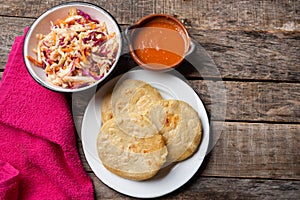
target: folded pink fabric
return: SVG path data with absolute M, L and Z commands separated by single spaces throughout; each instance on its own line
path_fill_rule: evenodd
M 24 36 L 16 37 L 5 69 L 0 86 L 0 195 L 0 199 L 93 199 L 93 186 L 91 180 L 86 174 L 80 161 L 76 145 L 75 131 L 71 113 L 64 94 L 51 91 L 36 83 L 29 74 L 26 69 L 23 61 L 22 52 Z

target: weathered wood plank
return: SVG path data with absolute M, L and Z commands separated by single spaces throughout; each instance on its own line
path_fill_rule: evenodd
M 17 36 L 23 35 L 23 31 L 25 27 L 30 26 L 33 21 L 33 19 L 29 19 L 10 17 L 1 17 L 0 15 L 0 25 L 1 29 L 0 36 L 0 69 L 4 69 L 8 58 L 8 56 L 14 41 Z
M 224 102 L 226 102 L 226 114 L 225 120 L 251 121 L 256 122 L 264 121 L 269 122 L 300 122 L 300 83 L 275 83 L 277 84 L 266 82 L 245 82 L 227 81 L 223 82 L 226 89 L 226 101 L 222 94 L 222 90 L 220 90 L 220 83 L 218 82 L 196 80 L 191 82 L 192 87 L 193 87 L 203 101 L 213 120 L 222 119 L 222 115 L 224 106 Z
M 288 34 L 251 31 L 215 31 L 211 30 L 207 31 L 197 31 L 194 29 L 189 29 L 190 33 L 195 40 L 202 46 L 213 59 L 222 78 L 273 80 L 296 81 L 300 81 L 300 70 L 299 66 L 300 60 L 300 31 L 298 32 Z M 186 59 L 199 69 L 200 68 L 201 76 L 206 77 L 215 77 L 216 75 L 212 73 L 210 65 L 200 67 L 203 63 L 201 49 Z M 191 72 L 190 76 L 199 76 L 199 73 Z
M 257 1 L 227 0 L 222 0 L 218 1 L 212 0 L 205 0 L 201 1 L 193 0 L 184 1 L 180 0 L 171 1 L 165 0 L 148 1 L 144 0 L 136 1 L 119 1 L 117 0 L 108 2 L 103 0 L 99 1 L 87 1 L 103 7 L 109 11 L 112 15 L 116 17 L 117 21 L 122 24 L 131 24 L 135 22 L 140 18 L 151 13 L 164 13 L 176 16 L 188 26 L 191 26 L 197 29 L 220 29 L 259 30 L 276 31 L 280 30 L 289 31 L 300 30 L 300 20 L 298 15 L 300 7 L 298 0 L 293 0 L 286 2 L 270 0 Z M 10 0 L 0 4 L 0 15 L 27 17 L 37 18 L 42 13 L 53 6 L 67 1 L 57 1 L 51 0 L 38 2 L 33 0 L 25 1 L 14 1 Z
M 300 58 L 299 54 L 300 50 L 300 39 L 299 41 L 300 32 L 287 34 L 279 33 L 236 31 L 212 31 L 189 29 L 190 32 L 195 41 L 201 44 L 212 59 L 216 63 L 217 69 L 212 71 L 210 65 L 203 65 L 203 62 L 201 49 L 196 53 L 186 59 L 200 69 L 201 75 L 193 68 L 185 75 L 193 77 L 219 77 L 231 79 L 254 79 L 263 80 L 296 81 L 300 81 L 300 70 L 299 68 Z M 23 34 L 22 30 L 34 21 L 31 19 L 26 19 L 10 17 L 0 17 L 0 26 L 3 27 L 3 32 L 0 33 L 0 69 L 4 68 L 15 37 Z M 123 64 L 135 65 L 128 54 Z M 184 69 L 188 63 L 182 65 Z M 123 30 L 127 26 L 122 26 Z M 124 48 L 124 52 L 129 51 Z
M 282 124 L 269 124 L 247 123 L 237 123 L 227 122 L 223 124 L 219 122 L 213 122 L 213 132 L 223 130 L 222 134 L 210 155 L 208 157 L 207 164 L 202 174 L 206 176 L 223 176 L 225 175 L 235 177 L 248 177 L 255 178 L 257 177 L 279 179 L 300 179 L 300 153 L 298 149 L 300 144 L 300 125 Z
M 222 134 L 213 149 L 207 157 L 200 169 L 197 176 L 231 177 L 254 178 L 288 179 L 295 180 L 300 180 L 300 154 L 299 150 L 300 138 L 300 125 L 282 124 L 270 124 L 225 122 L 224 124 L 220 122 L 212 122 L 213 129 L 212 134 L 222 131 Z M 80 156 L 86 171 L 92 172 L 85 158 L 80 141 L 78 143 Z
M 202 80 L 189 80 L 190 84 L 198 94 L 203 102 L 212 120 L 226 120 L 260 122 L 289 122 L 300 123 L 300 83 L 275 83 L 277 84 L 266 82 L 247 82 L 225 81 L 225 82 Z M 91 94 L 87 93 L 75 93 L 73 96 L 73 103 L 72 108 L 75 116 L 83 116 L 85 107 L 95 91 L 91 91 Z
M 299 100 L 300 92 L 300 83 L 277 83 L 277 84 L 265 82 L 246 82 L 226 81 L 222 83 L 227 91 L 223 91 L 220 82 L 216 82 L 203 80 L 195 80 L 190 81 L 191 85 L 195 90 L 203 101 L 212 120 L 231 120 L 259 122 L 263 121 L 268 122 L 291 122 L 300 123 L 300 104 Z M 73 95 L 72 110 L 75 116 L 83 116 L 86 104 L 95 92 L 91 90 L 90 94 L 84 93 L 77 93 Z M 224 96 L 219 96 L 226 93 L 226 100 Z M 0 72 L 0 77 L 3 75 Z M 226 110 L 226 116 L 224 115 Z
M 220 178 L 203 177 L 195 177 L 182 187 L 175 191 L 158 199 L 196 199 L 194 200 L 203 199 L 260 199 L 262 198 L 267 200 L 278 199 L 299 199 L 300 195 L 300 181 L 269 180 L 251 179 Z M 89 174 L 92 179 L 94 186 L 95 194 L 95 198 L 100 199 L 131 199 L 131 198 L 115 191 L 107 186 L 98 179 L 93 173 Z
M 157 13 L 165 13 L 177 16 L 187 25 L 201 29 L 216 29 L 249 30 L 247 29 L 256 30 L 264 30 L 268 31 L 283 30 L 299 30 L 299 17 L 296 16 L 300 8 L 296 1 L 291 1 L 284 3 L 280 1 L 265 0 L 261 1 L 247 1 L 225 0 L 213 1 L 215 0 L 201 1 L 172 1 L 164 0 L 162 1 L 157 1 L 156 10 Z

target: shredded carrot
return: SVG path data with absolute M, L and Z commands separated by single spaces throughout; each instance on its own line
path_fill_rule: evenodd
M 73 47 L 69 47 L 67 48 L 62 48 L 61 50 L 64 52 L 70 52 L 74 50 Z
M 27 57 L 27 59 L 35 65 L 41 67 L 43 66 L 42 62 L 40 62 L 33 58 L 33 57 L 29 55 L 25 56 Z
M 55 46 L 56 42 L 56 35 L 54 31 L 52 35 L 52 36 L 54 44 Z
M 90 22 L 89 25 L 91 28 L 92 29 L 96 29 L 97 27 L 98 26 L 94 23 Z
M 86 51 L 86 56 L 90 56 L 90 52 L 88 51 Z
M 49 73 L 51 72 L 50 66 L 48 64 L 45 69 L 46 72 Z
M 64 19 L 60 19 L 55 22 L 55 26 L 56 25 L 65 24 L 63 25 L 69 24 L 65 21 L 68 17 L 69 16 L 65 17 Z
M 55 23 L 55 25 L 60 25 L 58 24 L 64 23 L 64 20 L 57 20 Z
M 80 50 L 80 51 L 82 55 L 82 59 L 85 64 L 86 62 L 86 57 L 83 49 Z
M 77 57 L 75 60 L 76 63 L 79 63 L 80 61 L 81 60 Z
M 109 38 L 114 38 L 116 34 L 115 32 L 111 32 L 113 33 L 109 34 Z

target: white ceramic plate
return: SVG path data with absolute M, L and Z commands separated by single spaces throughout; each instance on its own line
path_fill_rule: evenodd
M 113 79 L 100 88 L 93 98 L 90 101 L 84 115 L 81 133 L 84 153 L 91 168 L 98 178 L 106 185 L 119 192 L 133 197 L 144 198 L 152 198 L 162 196 L 171 192 L 177 189 L 187 182 L 197 171 L 201 165 L 203 161 L 207 151 L 209 143 L 209 120 L 204 105 L 192 88 L 185 82 L 176 76 L 166 73 L 161 73 L 144 70 L 137 70 L 128 72 L 124 75 L 126 78 L 137 79 L 147 82 L 158 90 L 164 99 L 177 99 L 182 100 L 188 103 L 198 112 L 203 128 L 202 140 L 198 151 L 191 157 L 184 161 L 162 168 L 156 176 L 146 181 L 134 181 L 125 179 L 112 173 L 105 168 L 98 157 L 96 142 L 97 135 L 100 129 L 101 123 L 101 112 L 100 114 L 101 99 L 109 89 L 112 89 L 117 82 L 118 78 Z

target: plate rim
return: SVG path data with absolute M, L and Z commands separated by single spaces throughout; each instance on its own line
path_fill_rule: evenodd
M 110 89 L 108 88 L 111 84 L 115 84 L 119 81 L 117 80 L 124 75 L 131 73 L 146 73 L 147 76 L 150 73 L 159 73 L 141 69 L 137 70 L 129 71 L 120 75 L 109 80 L 97 91 L 95 93 L 89 101 L 85 110 L 84 115 L 82 120 L 81 133 L 81 138 L 83 149 L 84 155 L 86 159 L 88 164 L 97 178 L 103 183 L 110 188 L 118 192 L 128 196 L 139 198 L 151 198 L 160 197 L 170 193 L 178 189 L 187 183 L 197 172 L 203 163 L 207 153 L 209 145 L 210 139 L 210 123 L 207 111 L 201 99 L 190 85 L 175 75 L 168 73 L 163 73 L 181 81 L 186 87 L 190 88 L 193 93 L 196 97 L 197 107 L 198 108 L 199 104 L 201 105 L 204 111 L 202 114 L 204 115 L 206 122 L 206 126 L 207 132 L 204 136 L 204 128 L 203 126 L 203 131 L 202 138 L 203 136 L 207 137 L 206 142 L 207 143 L 204 150 L 205 152 L 203 157 L 197 156 L 197 152 L 199 151 L 201 144 L 196 152 L 192 157 L 196 157 L 197 161 L 197 166 L 192 169 L 194 169 L 184 180 L 177 184 L 167 190 L 162 191 L 159 193 L 152 193 L 152 195 L 143 195 L 139 193 L 133 193 L 129 191 L 125 191 L 112 184 L 112 183 L 104 179 L 108 179 L 103 177 L 103 175 L 99 174 L 96 164 L 95 165 L 96 159 L 92 155 L 88 155 L 89 151 L 86 146 L 83 140 L 82 134 L 86 131 L 84 130 L 85 124 L 85 119 L 89 109 L 90 109 L 92 103 L 96 104 L 95 99 L 97 96 L 101 96 L 104 91 L 100 89 L 105 87 L 106 91 Z M 105 168 L 100 160 L 96 160 L 101 163 L 101 167 L 109 173 L 121 179 L 125 179 L 116 175 L 115 175 L 109 171 Z M 177 163 L 174 165 L 180 165 L 180 163 L 183 163 L 190 159 L 189 157 L 188 159 Z M 197 111 L 198 115 L 200 119 L 200 111 L 201 110 L 197 109 Z M 202 126 L 205 125 L 201 120 Z M 99 111 L 99 115 L 101 115 L 100 110 Z M 147 182 L 147 180 L 141 182 Z M 144 80 L 143 81 L 150 83 Z M 140 181 L 133 181 L 136 182 Z

